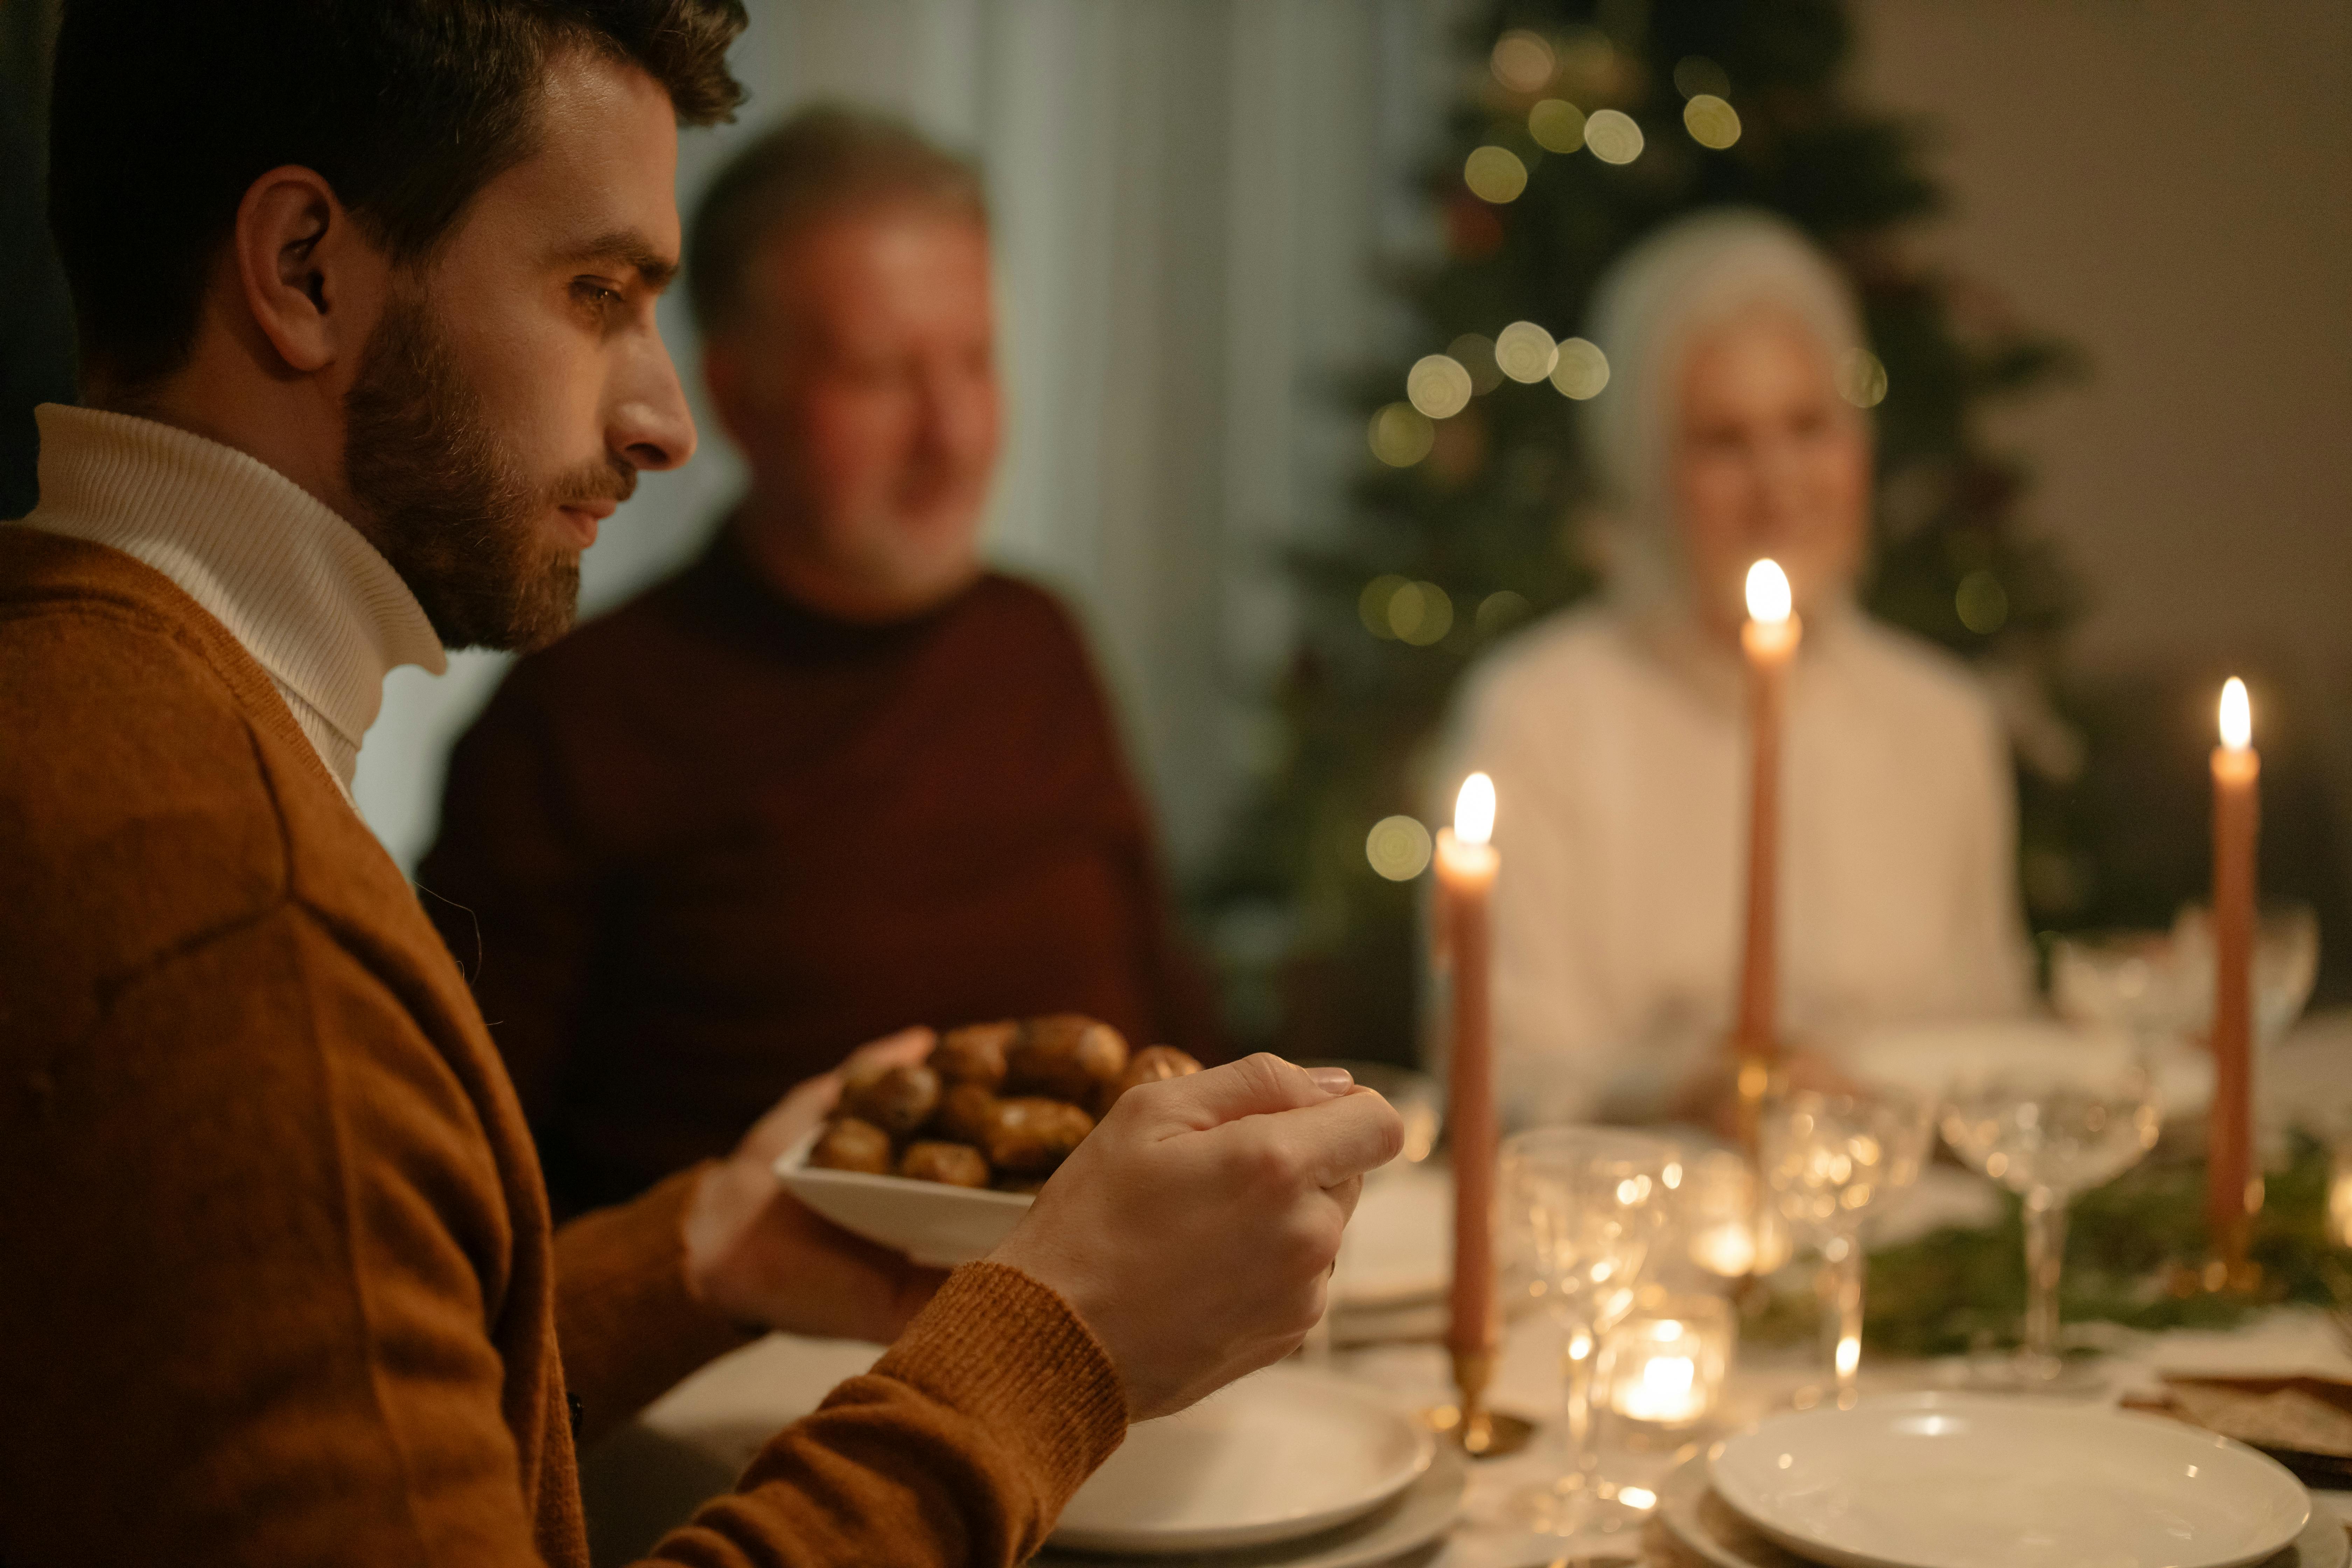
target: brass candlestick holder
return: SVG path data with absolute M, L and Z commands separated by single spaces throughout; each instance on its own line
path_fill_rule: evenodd
M 1523 1418 L 1488 1409 L 1484 1396 L 1494 1367 L 1492 1352 L 1453 1352 L 1453 1363 L 1459 1404 L 1435 1406 L 1423 1413 L 1423 1418 L 1433 1431 L 1453 1440 L 1467 1457 L 1476 1461 L 1507 1457 L 1525 1449 L 1537 1427 Z

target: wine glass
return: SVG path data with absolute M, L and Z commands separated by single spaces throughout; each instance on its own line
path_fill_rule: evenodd
M 1561 1474 L 1552 1482 L 1525 1489 L 1514 1499 L 1515 1510 L 1535 1530 L 1558 1536 L 1638 1527 L 1645 1516 L 1603 1497 L 1592 1433 L 1593 1374 L 1599 1335 L 1631 1308 L 1636 1286 L 1666 1220 L 1669 1169 L 1678 1162 L 1675 1147 L 1664 1140 L 1597 1127 L 1533 1130 L 1507 1140 L 1501 1149 L 1502 1193 L 1548 1306 L 1565 1333 Z
M 2319 929 L 2315 912 L 2306 904 L 2286 903 L 2264 908 L 2258 921 L 2252 959 L 2252 1032 L 2255 1047 L 2265 1052 L 2283 1037 L 2301 1015 L 2315 984 L 2319 954 Z M 2203 905 L 2189 905 L 2179 911 L 2170 938 L 2193 1030 L 2200 1034 L 2210 1027 L 2213 1014 L 2216 956 L 2210 913 Z
M 2069 1379 L 2059 1353 L 2059 1288 L 2066 1234 L 2067 1205 L 2074 1194 L 2110 1180 L 2138 1161 L 2156 1143 L 2162 1120 L 2144 1049 L 2123 1036 L 2087 1036 L 2076 1041 L 2029 1053 L 2004 1053 L 1962 1069 L 1947 1084 L 1939 1120 L 1945 1140 L 1965 1162 L 2021 1195 L 2024 1208 L 2027 1290 L 2022 1347 L 2004 1373 L 1980 1373 L 1979 1381 L 2038 1392 L 2078 1392 L 2082 1378 Z
M 1885 1194 L 1914 1184 L 1932 1137 L 1931 1112 L 1927 1101 L 1890 1088 L 1838 1093 L 1790 1092 L 1766 1101 L 1759 1123 L 1759 1153 L 1762 1173 L 1782 1215 L 1798 1231 L 1819 1239 L 1822 1260 L 1823 1334 L 1839 1407 L 1850 1407 L 1857 1399 L 1864 1271 L 1859 1228 L 1864 1214 Z

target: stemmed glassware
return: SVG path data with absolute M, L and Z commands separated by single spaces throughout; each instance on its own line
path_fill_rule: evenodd
M 2067 1228 L 2067 1205 L 2074 1194 L 2112 1179 L 2137 1162 L 2157 1142 L 2162 1120 L 2144 1051 L 2126 1038 L 2094 1036 L 2073 1045 L 1984 1061 L 1961 1072 L 1946 1088 L 1939 1121 L 1945 1140 L 1964 1161 L 2021 1195 L 2024 1209 L 2027 1295 L 2022 1348 L 2007 1371 L 1978 1380 L 2028 1391 L 2063 1392 L 2071 1385 L 2060 1355 L 2059 1288 Z
M 1631 1309 L 1639 1281 L 1668 1217 L 1669 1170 L 1679 1159 L 1675 1144 L 1660 1139 L 1593 1127 L 1538 1129 L 1514 1137 L 1502 1145 L 1500 1166 L 1503 1199 L 1548 1306 L 1564 1331 L 1563 1472 L 1552 1482 L 1526 1489 L 1514 1499 L 1515 1510 L 1533 1530 L 1562 1535 L 1637 1527 L 1646 1516 L 1603 1497 L 1593 1438 L 1593 1375 L 1599 1335 Z
M 1932 1138 L 1931 1109 L 1925 1100 L 1895 1091 L 1858 1089 L 1849 1093 L 1793 1092 L 1766 1101 L 1759 1124 L 1759 1158 L 1764 1178 L 1784 1216 L 1800 1235 L 1818 1240 L 1822 1257 L 1823 1334 L 1839 1406 L 1849 1407 L 1856 1401 L 1862 1331 L 1864 1267 L 1859 1230 L 1864 1213 L 1888 1193 L 1914 1184 Z

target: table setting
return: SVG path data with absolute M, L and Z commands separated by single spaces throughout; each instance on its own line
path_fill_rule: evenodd
M 2258 766 L 2242 684 L 2225 688 L 2214 763 L 2214 896 L 2166 931 L 2061 938 L 2052 949 L 2047 1015 L 1882 1029 L 1836 1043 L 1830 1078 L 1793 1082 L 1774 996 L 1780 687 L 1801 634 L 1777 566 L 1751 573 L 1749 850 L 1736 1012 L 1723 1046 L 1725 1114 L 1707 1127 L 1504 1126 L 1494 1079 L 1488 898 L 1503 866 L 1493 781 L 1471 773 L 1434 847 L 1430 945 L 1444 1037 L 1444 1077 L 1347 1063 L 1405 1117 L 1404 1157 L 1369 1178 L 1333 1273 L 1327 1316 L 1297 1353 L 1176 1415 L 1143 1423 L 1072 1499 L 1037 1561 L 1076 1568 L 1152 1563 L 1202 1568 L 1531 1568 L 1537 1564 L 1736 1568 L 2344 1568 L 2352 1506 L 2352 1017 L 2298 1019 L 2312 985 L 2317 933 L 2306 911 L 2263 911 L 2252 879 Z M 622 1561 L 730 1481 L 769 1436 L 878 1357 L 879 1347 L 772 1336 L 701 1370 L 583 1463 L 597 1561 Z M 942 1268 L 985 1256 L 1021 1218 L 1034 1184 L 1009 1149 L 988 1144 L 968 1184 L 831 1157 L 821 1128 L 778 1161 L 782 1186 L 835 1224 Z M 1050 1063 L 1011 1068 L 1045 1085 L 1084 1051 L 1082 1028 Z

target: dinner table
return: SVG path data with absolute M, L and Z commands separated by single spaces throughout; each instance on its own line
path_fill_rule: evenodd
M 1537 1423 L 1528 1446 L 1507 1456 L 1467 1460 L 1442 1428 L 1454 1394 L 1443 1306 L 1450 1186 L 1441 1155 L 1370 1180 L 1333 1278 L 1333 1309 L 1324 1327 L 1283 1367 L 1352 1386 L 1370 1403 L 1437 1429 L 1434 1458 L 1415 1490 L 1422 1537 L 1382 1561 L 1421 1568 L 1534 1568 L 1539 1564 L 1639 1564 L 1643 1568 L 1706 1568 L 1717 1561 L 1695 1551 L 1660 1518 L 1597 1536 L 1538 1533 L 1524 1527 L 1511 1500 L 1560 1474 L 1563 1455 L 1551 1437 L 1561 1402 L 1562 1330 L 1540 1309 L 1509 1314 L 1490 1393 L 1492 1407 Z M 870 1367 L 881 1346 L 772 1334 L 702 1368 L 583 1458 L 593 1556 L 598 1564 L 629 1562 L 705 1499 L 723 1491 L 774 1430 L 815 1406 L 833 1385 Z M 2275 1305 L 2227 1330 L 2137 1331 L 2092 1325 L 2100 1352 L 2095 1393 L 2067 1402 L 2082 1408 L 2160 1405 L 2176 1379 L 2305 1379 L 2352 1388 L 2352 1341 L 2338 1315 L 2314 1306 Z M 1820 1347 L 1811 1343 L 1740 1344 L 1704 1419 L 1676 1428 L 1604 1419 L 1601 1429 L 1601 1475 L 1637 1515 L 1696 1484 L 1717 1441 L 1817 1398 L 1823 1381 Z M 1945 1167 L 1874 1220 L 1875 1246 L 1945 1228 L 1990 1224 L 2000 1205 L 1985 1179 Z M 1968 1355 L 1914 1361 L 1870 1351 L 1861 1364 L 1862 1400 L 1979 1388 L 1981 1368 Z M 1276 1568 L 1327 1560 L 1280 1542 L 1238 1553 L 1125 1558 L 1171 1568 Z M 2352 1026 L 2340 1019 L 2304 1068 L 2336 1084 Z M 2352 1531 L 2352 1490 L 2312 1487 L 2313 1519 Z M 1118 1560 L 1049 1543 L 1037 1563 L 1087 1568 Z M 2275 1092 L 2305 1100 L 2290 1051 Z M 1798 1562 L 1756 1555 L 1759 1565 Z

